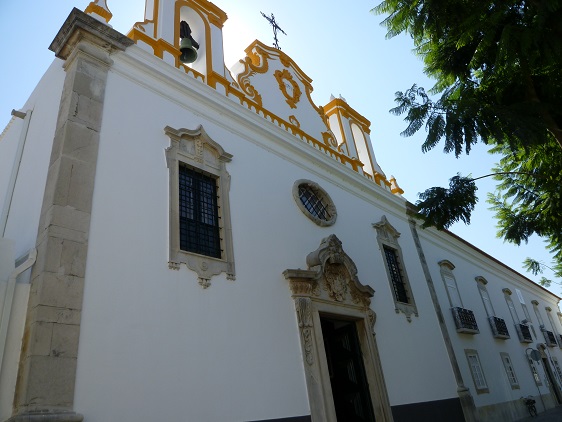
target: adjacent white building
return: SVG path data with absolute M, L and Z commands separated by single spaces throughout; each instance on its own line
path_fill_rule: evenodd
M 0 420 L 19 421 L 286 421 L 514 421 L 527 415 L 520 397 L 534 395 L 539 411 L 562 403 L 562 329 L 556 296 L 451 233 L 419 228 L 398 184 L 380 168 L 369 134 L 370 122 L 339 97 L 320 107 L 311 101 L 312 81 L 286 53 L 255 40 L 233 70 L 224 67 L 222 29 L 228 15 L 208 0 L 146 0 L 146 17 L 124 36 L 107 25 L 112 16 L 104 0 L 94 0 L 83 13 L 74 8 L 50 46 L 56 58 L 23 108 L 16 112 L 0 140 Z M 199 47 L 194 63 L 180 62 L 180 22 L 187 22 Z

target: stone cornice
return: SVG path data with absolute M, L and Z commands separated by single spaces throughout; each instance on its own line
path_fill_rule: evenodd
M 74 48 L 77 43 L 83 39 L 87 39 L 101 46 L 105 49 L 116 50 L 124 50 L 135 42 L 131 39 L 115 30 L 106 24 L 92 17 L 74 7 L 50 45 L 49 49 L 54 52 L 56 57 L 66 60 Z

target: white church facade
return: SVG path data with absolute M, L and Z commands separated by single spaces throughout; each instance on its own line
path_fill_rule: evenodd
M 0 140 L 0 421 L 90 422 L 129 421 L 249 422 L 400 421 L 505 421 L 523 418 L 527 411 L 520 398 L 533 395 L 539 411 L 562 404 L 562 315 L 557 307 L 560 298 L 450 232 L 419 228 L 400 186 L 380 168 L 369 134 L 370 122 L 339 97 L 320 107 L 311 100 L 311 78 L 283 51 L 255 41 L 234 69 L 225 68 L 221 29 L 228 15 L 208 0 L 146 0 L 146 18 L 125 35 L 107 25 L 112 16 L 104 0 L 94 0 L 84 12 L 73 9 L 50 46 L 56 58 L 25 105 L 13 117 Z M 187 22 L 198 47 L 193 63 L 180 62 L 181 21 Z

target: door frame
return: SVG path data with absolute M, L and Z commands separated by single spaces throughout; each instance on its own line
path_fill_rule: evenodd
M 294 299 L 311 413 L 312 421 L 337 422 L 321 326 L 320 316 L 355 322 L 360 345 L 375 418 L 379 422 L 388 422 L 393 420 L 374 332 L 376 316 L 370 305 L 374 290 L 367 285 L 361 284 L 358 279 L 356 266 L 343 250 L 339 240 L 334 234 L 322 240 L 318 249 L 307 256 L 308 269 L 285 270 L 283 274 L 288 281 Z

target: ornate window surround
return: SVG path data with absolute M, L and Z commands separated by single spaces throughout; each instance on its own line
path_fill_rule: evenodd
M 377 240 L 389 282 L 392 286 L 392 280 L 386 257 L 384 255 L 384 246 L 387 246 L 395 251 L 401 264 L 401 273 L 406 291 L 409 299 L 409 303 L 399 302 L 393 292 L 392 295 L 395 305 L 395 312 L 398 313 L 403 312 L 406 316 L 408 322 L 411 322 L 411 315 L 413 314 L 417 317 L 419 316 L 413 293 L 405 267 L 402 251 L 398 241 L 401 234 L 390 224 L 385 215 L 383 215 L 379 223 L 373 223 L 372 226 L 377 230 Z
M 293 197 L 299 209 L 310 219 L 319 226 L 324 227 L 335 224 L 337 217 L 337 211 L 333 201 L 326 191 L 317 183 L 306 179 L 299 179 L 293 183 L 292 193 Z M 324 220 L 314 215 L 306 208 L 301 199 L 299 193 L 299 187 L 302 185 L 306 185 L 325 205 L 331 216 L 331 219 Z
M 361 349 L 375 417 L 377 421 L 392 421 L 392 415 L 375 338 L 374 327 L 376 316 L 369 304 L 375 291 L 369 286 L 361 284 L 357 276 L 357 267 L 344 251 L 340 240 L 333 234 L 322 240 L 318 249 L 307 256 L 307 270 L 297 269 L 286 269 L 283 274 L 288 281 L 295 304 L 307 386 L 312 419 L 330 422 L 337 422 L 321 326 L 321 316 L 328 316 L 355 322 Z
M 226 163 L 231 161 L 232 155 L 228 153 L 217 143 L 211 139 L 201 125 L 193 130 L 182 128 L 177 130 L 167 125 L 164 129 L 165 134 L 170 138 L 170 146 L 165 150 L 167 165 L 169 172 L 169 228 L 169 268 L 179 270 L 182 263 L 197 273 L 199 284 L 204 288 L 209 287 L 211 277 L 225 272 L 229 280 L 235 280 L 235 272 L 229 199 L 230 176 L 226 169 Z M 221 259 L 185 251 L 180 249 L 179 231 L 179 166 L 180 162 L 185 164 L 194 169 L 202 171 L 217 179 L 221 245 L 222 254 Z

